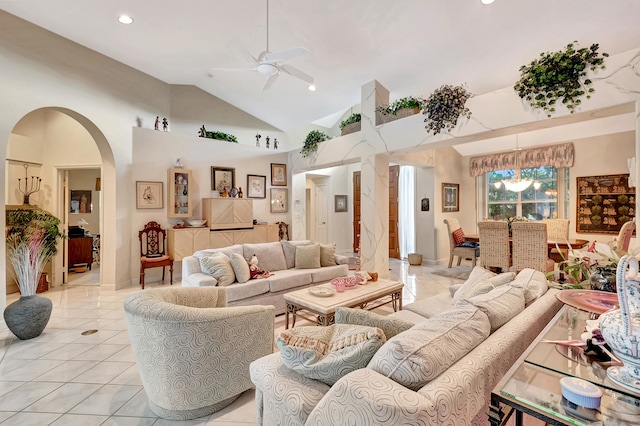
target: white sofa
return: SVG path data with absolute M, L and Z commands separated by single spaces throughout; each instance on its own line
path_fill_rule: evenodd
M 286 305 L 283 295 L 294 290 L 326 282 L 334 278 L 348 275 L 348 257 L 335 254 L 335 247 L 331 245 L 321 245 L 322 263 L 318 263 L 318 267 L 308 268 L 296 261 L 296 253 L 299 246 L 311 246 L 315 244 L 311 240 L 290 241 L 283 240 L 279 242 L 248 244 L 240 244 L 218 249 L 210 249 L 199 251 L 190 256 L 184 257 L 182 261 L 182 287 L 198 287 L 219 285 L 218 279 L 203 272 L 201 268 L 201 258 L 211 256 L 217 253 L 223 253 L 229 258 L 235 254 L 243 257 L 248 262 L 255 254 L 259 261 L 259 267 L 274 274 L 268 278 L 251 279 L 243 283 L 235 281 L 231 284 L 226 286 L 228 306 L 243 306 L 260 304 L 275 306 L 276 315 L 286 313 Z M 330 254 L 333 247 L 333 258 Z M 323 263 L 328 266 L 319 266 Z
M 491 390 L 505 373 L 562 306 L 556 297 L 557 290 L 549 288 L 544 274 L 528 268 L 503 285 L 483 279 L 470 286 L 472 277 L 485 270 L 478 266 L 473 270 L 471 278 L 453 294 L 446 293 L 406 306 L 404 310 L 385 317 L 365 311 L 340 308 L 336 311 L 336 323 L 373 326 L 383 330 L 388 339 L 364 366 L 341 376 L 332 386 L 287 367 L 280 353 L 270 354 L 252 363 L 250 368 L 252 380 L 256 386 L 256 401 L 259 425 L 329 425 L 342 424 L 365 425 L 450 425 L 487 424 L 487 413 Z M 464 326 L 457 337 L 448 334 L 460 325 Z M 466 318 L 451 325 L 456 316 Z M 423 373 L 434 377 L 413 378 Z

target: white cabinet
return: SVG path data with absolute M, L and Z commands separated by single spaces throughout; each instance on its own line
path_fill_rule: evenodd
M 201 228 L 192 228 L 168 229 L 168 254 L 176 261 L 180 261 L 183 257 L 192 255 L 194 252 L 210 248 L 210 230 L 206 227 Z
M 212 230 L 253 228 L 253 200 L 241 198 L 220 197 L 218 198 L 202 198 L 202 205 L 203 219 L 206 219 L 209 226 Z

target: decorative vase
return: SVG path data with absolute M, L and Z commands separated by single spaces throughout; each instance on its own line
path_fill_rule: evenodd
M 616 272 L 610 268 L 602 267 L 597 267 L 595 273 L 591 274 L 590 279 L 590 286 L 592 290 L 597 290 L 609 292 L 617 292 L 616 281 Z
M 640 390 L 640 280 L 638 260 L 632 256 L 626 255 L 619 262 L 617 270 L 617 291 L 620 308 L 606 312 L 599 317 L 600 328 L 602 335 L 616 356 L 620 358 L 624 365 L 620 367 L 608 367 L 607 376 L 616 383 L 622 386 L 636 391 Z
M 39 336 L 45 328 L 50 318 L 52 310 L 52 302 L 50 299 L 36 295 L 30 296 L 22 296 L 16 301 L 7 306 L 4 311 L 4 319 L 7 326 L 14 335 L 20 339 L 25 340 Z

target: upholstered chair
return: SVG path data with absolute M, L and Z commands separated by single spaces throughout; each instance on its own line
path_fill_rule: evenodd
M 517 273 L 526 268 L 531 268 L 544 273 L 553 271 L 555 267 L 555 263 L 552 259 L 548 258 L 547 228 L 545 223 L 539 222 L 514 222 L 512 225 L 512 253 L 513 269 Z
M 569 229 L 570 223 L 569 219 L 543 218 L 541 221 L 547 225 L 547 238 L 550 240 L 554 240 L 560 242 L 564 242 L 568 240 L 569 236 Z M 549 252 L 549 256 L 554 262 L 558 263 L 568 259 L 568 249 L 562 249 L 552 248 Z
M 449 219 L 444 219 L 444 222 L 447 226 L 447 231 L 450 243 L 450 256 L 448 265 L 448 269 L 452 267 L 454 256 L 458 256 L 457 265 L 460 265 L 462 259 L 471 259 L 472 263 L 472 267 L 476 267 L 476 262 L 479 255 L 479 249 L 477 246 L 464 244 L 461 245 L 457 243 L 454 236 L 454 232 L 462 233 L 462 243 L 464 243 L 464 234 L 458 220 L 454 218 Z
M 227 406 L 245 391 L 253 387 L 249 374 L 249 365 L 252 361 L 274 352 L 274 306 L 264 306 L 226 307 L 226 290 L 219 287 L 179 287 L 175 288 L 154 288 L 134 293 L 127 298 L 124 305 L 126 323 L 138 370 L 152 411 L 162 418 L 173 420 L 186 420 L 206 416 Z
M 632 236 L 636 227 L 635 224 L 635 218 L 632 220 L 624 223 L 621 228 L 617 237 L 614 238 L 609 244 L 612 249 L 620 256 L 627 254 Z
M 509 231 L 507 222 L 503 221 L 483 221 L 478 223 L 479 235 L 479 239 L 481 247 L 481 252 L 480 263 L 483 268 L 498 268 L 504 272 L 510 269 L 510 256 Z

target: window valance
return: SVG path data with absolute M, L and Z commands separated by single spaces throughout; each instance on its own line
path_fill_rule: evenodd
M 574 160 L 574 147 L 573 143 L 560 144 L 526 149 L 516 151 L 499 153 L 473 157 L 470 160 L 470 175 L 473 177 L 479 176 L 491 171 L 516 169 L 516 164 L 520 168 L 532 168 L 544 166 L 553 166 L 557 168 L 572 167 Z M 519 157 L 516 163 L 516 153 Z

